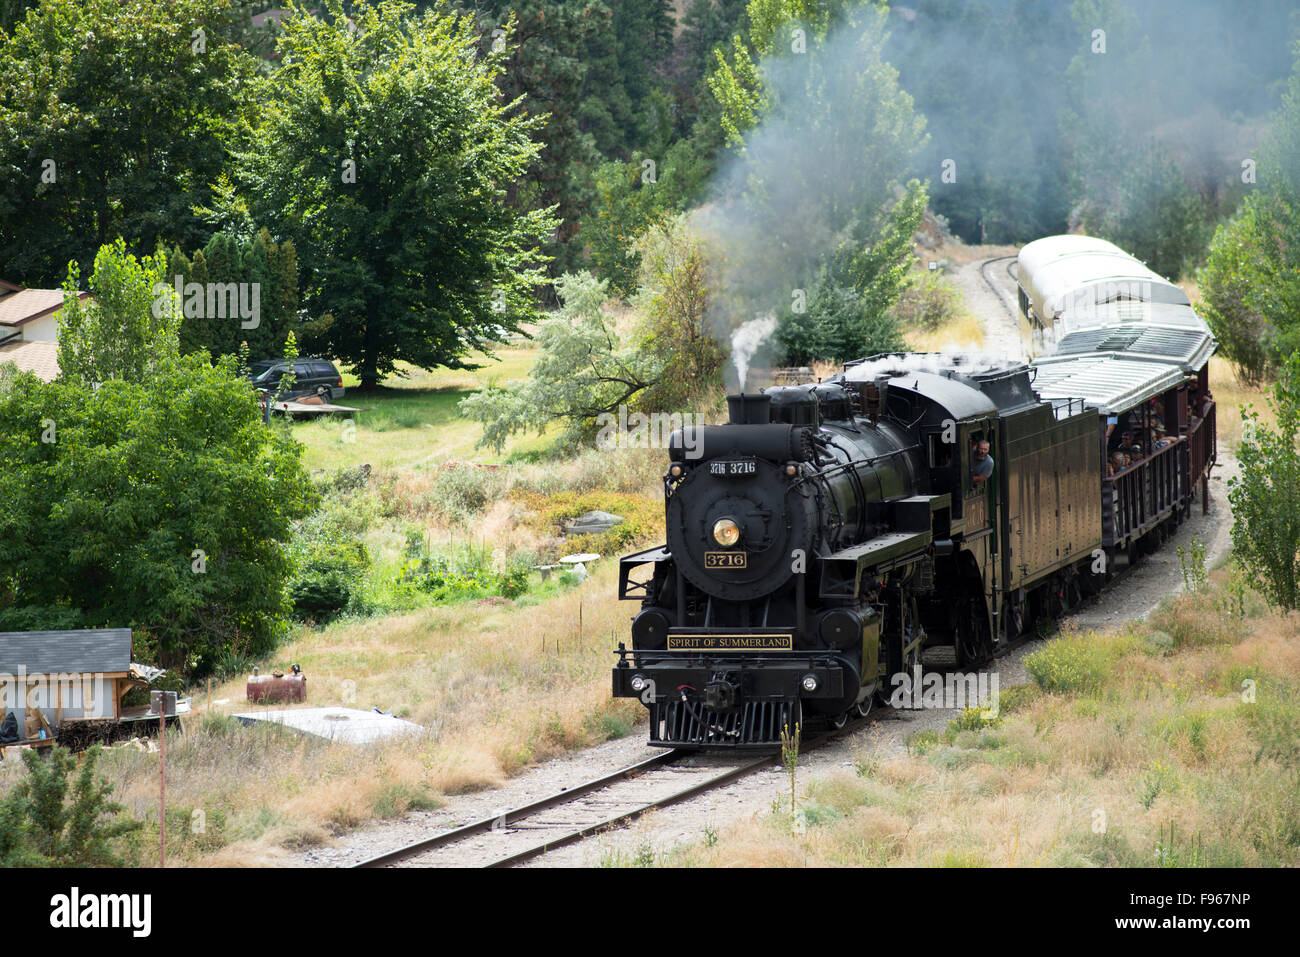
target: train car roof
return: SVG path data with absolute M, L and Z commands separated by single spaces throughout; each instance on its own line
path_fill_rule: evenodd
M 1044 238 L 1026 245 L 1018 254 L 1017 279 L 1032 302 L 1040 321 L 1047 322 L 1112 302 L 1132 300 L 1190 306 L 1190 301 L 1181 289 L 1114 244 L 1091 237 L 1065 235 Z
M 1141 303 L 1124 303 L 1125 307 L 1140 307 L 1123 311 L 1137 313 L 1133 320 L 1123 318 L 1110 323 L 1068 330 L 1057 342 L 1051 355 L 1040 358 L 1046 359 L 1101 353 L 1121 353 L 1129 357 L 1179 363 L 1184 372 L 1194 372 L 1203 366 L 1218 344 L 1203 323 L 1190 307 L 1166 306 Z
M 1033 388 L 1044 399 L 1082 398 L 1105 414 L 1117 414 L 1179 385 L 1186 377 L 1182 368 L 1167 361 L 1155 361 L 1112 353 L 1103 353 L 1089 356 L 1077 355 L 1042 357 L 1034 362 Z
M 998 406 L 981 391 L 953 378 L 929 372 L 911 371 L 889 378 L 889 389 L 912 392 L 941 406 L 958 422 L 998 414 Z

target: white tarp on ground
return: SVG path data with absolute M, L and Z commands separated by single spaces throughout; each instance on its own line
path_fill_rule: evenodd
M 345 708 L 300 708 L 256 711 L 234 714 L 235 718 L 245 723 L 253 721 L 271 721 L 305 732 L 343 743 L 354 744 L 366 744 L 392 737 L 424 731 L 421 725 L 379 712 Z

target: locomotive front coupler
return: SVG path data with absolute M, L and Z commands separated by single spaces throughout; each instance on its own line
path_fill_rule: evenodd
M 712 710 L 721 712 L 734 710 L 741 692 L 738 682 L 733 680 L 734 675 L 717 675 L 704 686 L 704 699 L 706 706 Z

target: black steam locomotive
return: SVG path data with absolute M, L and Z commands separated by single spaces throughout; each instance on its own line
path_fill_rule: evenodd
M 649 707 L 651 744 L 684 747 L 773 746 L 785 728 L 822 722 L 838 727 L 893 691 L 890 675 L 911 674 L 922 654 L 962 669 L 988 659 L 997 647 L 1099 589 L 1118 564 L 1160 541 L 1186 512 L 1194 482 L 1186 443 L 1172 442 L 1162 465 L 1154 455 L 1136 502 L 1126 500 L 1103 464 L 1103 448 L 1114 425 L 1083 399 L 1040 398 L 1032 386 L 1033 367 L 1017 362 L 980 367 L 960 359 L 928 355 L 895 355 L 859 360 L 828 381 L 729 397 L 730 423 L 686 428 L 673 434 L 665 483 L 667 543 L 621 559 L 619 598 L 641 600 L 630 649 L 621 644 L 613 683 L 615 696 L 638 697 Z M 995 463 L 991 477 L 980 483 L 971 459 L 979 442 L 989 442 Z M 1175 405 L 1183 385 L 1159 398 Z

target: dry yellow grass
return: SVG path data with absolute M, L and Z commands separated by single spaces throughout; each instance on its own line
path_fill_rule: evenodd
M 685 846 L 656 854 L 654 863 L 718 867 L 775 866 L 1295 866 L 1300 862 L 1300 668 L 1300 614 L 1266 613 L 1252 600 L 1247 620 L 1177 639 L 1172 648 L 1154 625 L 1109 640 L 1124 652 L 1111 669 L 1104 686 L 1093 693 L 1023 695 L 995 728 L 918 736 L 906 756 L 873 759 L 869 748 L 857 755 L 858 773 L 844 772 L 803 784 L 799 801 L 805 827 L 796 832 L 786 809 L 736 823 L 709 846 Z M 1156 623 L 1225 616 L 1213 591 L 1179 598 Z
M 908 349 L 915 352 L 978 352 L 983 348 L 984 340 L 983 323 L 974 315 L 963 309 L 962 313 L 936 330 L 911 329 L 904 332 L 904 338 Z
M 1242 406 L 1248 403 L 1259 413 L 1261 423 L 1270 427 L 1275 424 L 1275 417 L 1267 405 L 1267 387 L 1252 387 L 1242 383 L 1231 362 L 1221 356 L 1213 356 L 1210 361 L 1209 383 L 1216 402 L 1217 429 L 1220 446 L 1234 450 L 1240 442 L 1242 434 Z
M 615 644 L 626 628 L 628 611 L 612 598 L 618 565 L 610 558 L 596 564 L 587 582 L 537 605 L 493 600 L 423 610 L 391 618 L 341 622 L 316 632 L 306 628 L 276 654 L 277 666 L 298 662 L 308 676 L 309 707 L 340 706 L 388 711 L 423 725 L 425 733 L 367 747 L 342 745 L 273 726 L 240 726 L 224 715 L 245 709 L 243 678 L 213 688 L 211 705 L 199 695 L 185 734 L 170 733 L 168 746 L 169 846 L 176 862 L 258 866 L 281 859 L 285 849 L 310 845 L 375 818 L 399 814 L 411 807 L 435 807 L 441 795 L 491 787 L 531 763 L 632 731 L 644 717 L 639 702 L 610 699 L 608 685 Z M 104 753 L 100 766 L 128 811 L 156 828 L 158 755 L 120 746 Z M 207 819 L 204 835 L 189 834 L 188 825 L 196 808 Z M 156 839 L 156 829 L 141 838 L 146 847 Z
M 958 238 L 950 236 L 938 249 L 928 250 L 922 247 L 917 247 L 916 252 L 923 262 L 931 260 L 948 260 L 950 266 L 964 264 L 989 258 L 1016 255 L 1020 247 L 1013 245 L 992 245 L 986 244 L 967 245 Z

